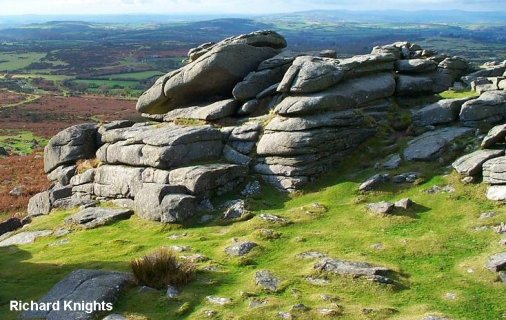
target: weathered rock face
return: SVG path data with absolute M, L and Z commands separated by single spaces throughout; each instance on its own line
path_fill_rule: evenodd
M 102 136 L 103 145 L 97 152 L 97 157 L 100 161 L 111 164 L 123 164 L 133 166 L 151 167 L 163 169 L 169 169 L 194 162 L 219 158 L 223 147 L 222 138 L 220 131 L 209 126 L 199 126 L 191 127 L 177 126 L 170 124 L 161 125 L 149 125 L 118 129 L 114 129 L 106 132 Z
M 143 218 L 150 220 L 164 222 L 162 223 L 181 222 L 190 217 L 196 212 L 196 204 L 195 197 L 182 193 L 179 187 L 174 188 L 174 187 L 166 185 L 152 184 L 146 184 L 140 191 L 134 200 L 134 208 L 136 213 Z
M 452 165 L 459 174 L 467 176 L 475 176 L 481 174 L 482 168 L 483 163 L 488 160 L 504 155 L 504 150 L 479 150 L 464 156 L 456 160 Z
M 450 123 L 457 120 L 462 106 L 465 102 L 470 99 L 466 98 L 464 99 L 444 99 L 434 103 L 426 106 L 419 110 L 414 113 L 412 119 L 414 124 L 421 126 L 430 125 L 440 124 L 445 123 Z
M 262 31 L 228 39 L 206 48 L 204 53 L 201 49 L 198 58 L 193 51 L 191 59 L 195 59 L 186 66 L 159 79 L 156 85 L 140 98 L 137 104 L 138 112 L 157 113 L 163 113 L 178 107 L 182 107 L 213 96 L 222 95 L 227 96 L 238 82 L 242 80 L 248 73 L 255 70 L 261 62 L 276 55 L 278 50 L 286 46 L 285 40 L 277 33 L 270 31 Z
M 70 224 L 82 225 L 84 228 L 89 229 L 108 224 L 112 222 L 117 220 L 128 219 L 133 213 L 133 211 L 128 209 L 101 208 L 100 208 L 88 208 L 76 213 L 65 219 L 65 223 Z
M 44 169 L 47 174 L 61 165 L 74 164 L 77 160 L 82 159 L 93 158 L 96 150 L 96 140 L 97 124 L 83 124 L 68 128 L 51 138 L 48 144 L 45 148 L 44 157 Z
M 489 91 L 484 93 L 478 98 L 467 102 L 463 104 L 460 114 L 460 119 L 465 125 L 474 126 L 485 123 L 494 124 L 504 119 L 506 115 L 506 91 Z
M 404 159 L 407 160 L 427 161 L 436 159 L 443 152 L 450 142 L 462 136 L 471 134 L 473 130 L 469 128 L 449 127 L 448 128 L 444 128 L 433 131 L 427 132 L 409 142 L 407 147 L 404 151 Z
M 334 52 L 325 52 L 317 56 L 280 50 L 287 45 L 283 37 L 273 31 L 259 31 L 213 43 L 207 43 L 189 51 L 186 65 L 161 77 L 138 99 L 137 110 L 154 122 L 115 121 L 104 125 L 86 124 L 69 128 L 53 138 L 46 149 L 45 162 L 48 177 L 54 184 L 48 192 L 40 194 L 32 199 L 30 209 L 32 215 L 46 214 L 54 207 L 65 208 L 107 200 L 119 201 L 143 218 L 163 222 L 181 222 L 194 214 L 198 203 L 215 195 L 232 190 L 253 173 L 282 190 L 293 191 L 314 179 L 357 148 L 376 132 L 377 123 L 387 120 L 396 103 L 396 96 L 432 94 L 444 90 L 468 68 L 465 60 L 455 57 L 440 56 L 405 42 L 374 48 L 372 53 L 338 60 Z M 404 155 L 404 159 L 431 159 L 438 155 L 451 140 L 466 133 L 471 129 L 453 128 L 418 137 Z M 447 100 L 419 111 L 419 125 L 444 123 L 455 121 L 464 100 Z M 87 158 L 97 158 L 88 162 L 96 167 L 83 171 L 83 165 L 76 166 L 76 161 Z M 392 160 L 395 167 L 402 159 L 398 157 Z

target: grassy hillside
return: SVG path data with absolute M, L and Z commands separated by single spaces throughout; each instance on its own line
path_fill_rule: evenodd
M 414 185 L 385 185 L 383 190 L 365 194 L 357 193 L 358 184 L 373 173 L 374 151 L 366 152 L 362 150 L 303 193 L 289 197 L 264 184 L 262 195 L 248 201 L 254 217 L 248 221 L 225 223 L 219 220 L 201 225 L 198 217 L 187 225 L 163 225 L 142 220 L 135 216 L 129 220 L 87 231 L 75 231 L 61 238 L 50 237 L 40 239 L 33 244 L 0 249 L 0 314 L 2 319 L 15 319 L 16 315 L 7 312 L 9 299 L 38 299 L 68 273 L 76 268 L 96 268 L 127 270 L 129 261 L 162 246 L 189 245 L 193 251 L 180 253 L 185 256 L 200 252 L 211 260 L 200 263 L 196 279 L 186 287 L 179 299 L 167 300 L 164 292 L 140 293 L 136 287 L 129 289 L 121 298 L 115 310 L 136 319 L 202 319 L 206 310 L 216 310 L 218 319 L 274 319 L 278 311 L 289 311 L 293 305 L 301 302 L 312 309 L 299 315 L 301 319 L 326 318 L 318 312 L 318 308 L 342 306 L 342 319 L 419 319 L 425 314 L 441 313 L 456 319 L 500 319 L 506 311 L 504 300 L 506 289 L 503 284 L 495 282 L 495 275 L 483 267 L 488 256 L 501 250 L 498 235 L 490 229 L 477 231 L 477 227 L 496 224 L 506 219 L 506 208 L 485 199 L 483 185 L 462 185 L 455 174 L 449 174 L 437 164 L 419 164 L 401 167 L 394 172 L 418 171 L 424 174 L 425 179 Z M 316 274 L 313 268 L 315 261 L 297 259 L 296 254 L 314 250 L 326 253 L 331 257 L 367 262 L 392 268 L 395 272 L 396 285 L 375 284 L 366 280 Z M 366 211 L 364 204 L 381 200 L 394 201 L 408 196 L 418 204 L 407 212 L 386 216 L 375 215 Z M 283 281 L 282 291 L 273 295 L 265 292 L 254 284 L 255 271 L 269 269 Z M 233 243 L 234 238 L 254 241 L 260 245 L 244 258 L 230 258 L 224 252 L 225 247 Z M 32 230 L 57 229 L 63 225 L 63 219 L 72 212 L 61 211 L 35 220 L 27 229 Z M 263 212 L 288 218 L 292 223 L 285 225 L 268 224 L 257 216 Z M 210 295 L 233 298 L 233 303 L 226 306 L 214 306 L 205 299 Z M 433 185 L 454 185 L 456 192 L 431 194 L 424 192 Z M 326 277 L 330 283 L 321 286 L 310 284 L 306 279 L 310 275 Z M 480 212 L 495 210 L 499 215 L 487 220 L 479 220 Z M 248 305 L 252 299 L 265 299 L 266 305 L 252 309 Z M 264 236 L 261 229 L 271 229 L 274 236 Z M 328 294 L 334 302 L 322 300 L 322 294 Z M 235 195 L 227 195 L 222 201 Z

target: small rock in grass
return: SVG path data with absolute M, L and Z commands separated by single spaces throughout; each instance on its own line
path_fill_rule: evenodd
M 340 299 L 339 297 L 327 294 L 320 294 L 320 298 L 325 301 L 334 302 L 340 301 Z
M 398 200 L 398 201 L 394 203 L 395 208 L 397 208 L 405 210 L 409 209 L 413 204 L 413 202 L 411 199 L 407 198 L 402 198 L 404 199 Z
M 276 292 L 279 290 L 279 286 L 281 281 L 271 272 L 267 270 L 264 270 L 256 272 L 255 277 L 255 281 L 256 285 L 260 286 L 264 289 L 271 292 Z
M 280 233 L 275 231 L 271 229 L 257 229 L 255 232 L 256 235 L 260 238 L 264 240 L 273 240 L 278 239 L 281 235 Z
M 311 277 L 307 277 L 306 279 L 308 283 L 319 286 L 322 286 L 330 284 L 330 281 L 327 279 L 323 278 Z
M 506 271 L 503 271 L 499 272 L 498 277 L 499 275 L 499 280 L 504 283 L 506 283 Z
M 424 320 L 450 320 L 450 318 L 440 315 L 428 315 L 421 319 Z
M 299 303 L 294 305 L 293 305 L 290 310 L 293 312 L 306 312 L 310 310 L 310 308 L 305 305 L 301 303 Z
M 252 298 L 249 303 L 248 307 L 250 308 L 254 308 L 261 307 L 267 305 L 267 301 L 265 299 L 253 298 Z
M 127 320 L 127 318 L 119 314 L 112 314 L 107 316 L 102 320 Z
M 425 191 L 428 194 L 447 193 L 452 193 L 456 191 L 454 187 L 450 185 L 443 186 L 443 187 L 435 185 Z
M 255 180 L 256 181 L 249 182 L 241 192 L 241 195 L 246 197 L 250 197 L 259 194 L 261 191 L 261 185 L 259 181 Z
M 373 190 L 382 183 L 387 182 L 389 179 L 389 174 L 375 174 L 362 183 L 359 187 L 359 191 L 368 191 Z
M 181 258 L 189 261 L 193 263 L 204 262 L 209 260 L 209 258 L 201 254 L 193 254 L 195 255 L 185 256 L 181 256 Z
M 493 227 L 494 231 L 499 234 L 503 234 L 506 233 L 506 223 L 502 222 L 500 223 L 502 224 Z
M 225 305 L 230 304 L 232 303 L 232 299 L 230 298 L 214 296 L 207 296 L 206 298 L 210 303 L 218 305 Z
M 175 287 L 171 285 L 170 285 L 167 287 L 166 294 L 167 297 L 172 299 L 178 297 L 180 294 L 179 290 Z
M 285 319 L 289 320 L 294 318 L 293 317 L 291 313 L 287 312 L 278 312 L 277 314 L 279 318 Z
M 474 176 L 466 176 L 461 179 L 461 182 L 464 184 L 470 184 L 478 182 L 478 179 Z
M 487 268 L 492 271 L 497 272 L 504 270 L 506 267 L 506 252 L 502 252 L 491 256 L 488 261 L 486 265 Z
M 497 213 L 493 211 L 487 211 L 489 212 L 485 212 L 481 213 L 479 219 L 483 220 L 491 218 L 497 215 Z
M 500 240 L 499 243 L 501 245 L 506 246 L 506 238 L 504 238 Z
M 65 228 L 60 228 L 58 229 L 52 234 L 56 237 L 61 237 L 66 235 L 70 233 L 70 230 L 69 230 Z
M 387 214 L 391 212 L 394 208 L 394 204 L 384 201 L 380 201 L 382 202 L 372 203 L 368 204 L 367 207 L 368 210 L 374 213 L 381 214 Z
M 64 238 L 49 244 L 50 247 L 55 247 L 65 245 L 70 243 L 70 240 L 66 238 Z
M 372 243 L 371 248 L 376 250 L 380 250 L 384 249 L 384 245 L 381 243 L 376 243 L 374 244 L 373 245 Z
M 217 311 L 211 310 L 204 310 L 203 312 L 204 316 L 208 318 L 212 318 L 216 316 L 218 314 Z
M 146 286 L 142 286 L 136 291 L 139 293 L 147 293 L 158 292 L 158 290 L 154 288 Z
M 444 296 L 446 300 L 456 300 L 457 298 L 458 297 L 456 293 L 452 292 L 446 292 Z
M 193 249 L 189 246 L 183 245 L 172 245 L 174 246 L 170 246 L 170 250 L 171 249 L 176 252 L 187 252 L 192 250 Z
M 267 214 L 260 214 L 260 218 L 268 222 L 285 224 L 290 222 L 286 219 L 275 215 Z
M 295 256 L 299 259 L 308 260 L 310 260 L 317 259 L 326 257 L 328 256 L 324 253 L 315 251 L 308 251 L 306 252 L 300 253 Z
M 319 308 L 318 311 L 322 316 L 330 317 L 334 317 L 339 316 L 342 314 L 342 310 L 335 308 Z
M 247 212 L 245 208 L 245 204 L 244 200 L 240 199 L 239 200 L 235 200 L 227 201 L 223 206 L 225 209 L 223 216 L 224 219 L 234 219 L 239 218 L 245 215 Z
M 225 252 L 231 256 L 241 256 L 245 255 L 250 252 L 253 248 L 257 246 L 257 244 L 253 242 L 249 241 L 244 241 L 246 242 L 239 242 L 234 244 L 230 246 L 225 249 Z

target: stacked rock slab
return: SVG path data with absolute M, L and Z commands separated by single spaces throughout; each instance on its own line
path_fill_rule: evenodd
M 339 60 L 326 51 L 316 56 L 281 50 L 287 45 L 285 39 L 274 31 L 259 31 L 229 38 L 217 43 L 207 43 L 189 51 L 186 65 L 163 76 L 139 98 L 136 109 L 153 122 L 117 121 L 103 125 L 85 124 L 66 129 L 52 138 L 45 150 L 45 166 L 48 177 L 55 184 L 51 189 L 34 197 L 30 202 L 30 214 L 47 214 L 53 207 L 70 207 L 89 202 L 120 199 L 122 206 L 131 207 L 140 217 L 163 222 L 180 222 L 194 214 L 197 203 L 215 195 L 232 190 L 251 174 L 257 174 L 280 189 L 292 192 L 327 170 L 375 133 L 375 119 L 385 119 L 397 96 L 431 94 L 445 90 L 468 66 L 461 58 L 441 56 L 408 43 L 398 43 L 376 48 L 369 54 Z M 450 106 L 452 115 L 457 112 Z
M 506 201 L 506 155 L 504 157 L 506 145 L 506 124 L 493 127 L 484 138 L 481 144 L 482 149 L 463 156 L 454 162 L 453 166 L 458 173 L 464 177 L 470 177 L 476 180 L 481 176 L 484 182 L 490 185 L 487 192 L 487 199 L 499 201 Z

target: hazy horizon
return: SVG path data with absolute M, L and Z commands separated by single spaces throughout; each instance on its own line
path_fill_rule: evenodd
M 336 1 L 318 0 L 310 2 L 299 0 L 288 0 L 284 1 L 270 0 L 251 0 L 245 6 L 244 1 L 234 0 L 55 0 L 42 2 L 38 0 L 2 0 L 2 16 L 37 15 L 117 15 L 140 14 L 167 15 L 248 15 L 282 13 L 316 10 L 349 10 L 353 11 L 396 10 L 414 11 L 423 10 L 457 10 L 483 12 L 490 11 L 506 11 L 506 1 L 492 0 L 473 1 L 469 0 L 418 0 L 415 4 L 411 1 L 389 0 L 378 1 L 374 0 L 352 0 Z

